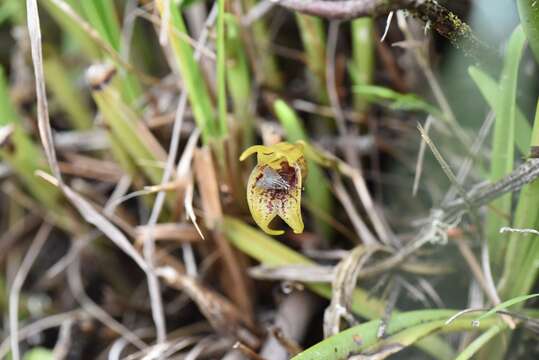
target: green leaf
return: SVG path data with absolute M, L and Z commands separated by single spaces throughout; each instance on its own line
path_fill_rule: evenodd
M 471 324 L 469 316 L 458 319 L 446 326 L 446 320 L 454 314 L 455 310 L 418 310 L 393 315 L 389 322 L 385 338 L 378 338 L 378 331 L 380 324 L 380 319 L 373 320 L 346 330 L 322 341 L 307 349 L 293 358 L 295 360 L 334 359 L 347 359 L 350 355 L 361 353 L 376 355 L 382 355 L 398 351 L 437 331 L 452 332 L 475 329 Z M 493 325 L 494 321 L 480 325 L 483 329 Z
M 139 119 L 137 115 L 131 107 L 124 102 L 111 83 L 104 88 L 92 90 L 92 96 L 104 118 L 114 139 L 118 140 L 119 144 L 140 167 L 152 184 L 160 184 L 163 174 L 163 168 L 157 165 L 166 160 L 166 153 L 149 130 Z
M 44 65 L 45 78 L 47 86 L 53 94 L 55 99 L 67 114 L 67 120 L 74 129 L 83 130 L 91 128 L 93 123 L 92 115 L 83 97 L 84 93 L 80 90 L 76 88 L 70 78 L 70 73 L 66 71 L 65 65 L 58 55 L 54 54 L 53 51 L 49 51 L 43 65 Z
M 507 308 L 516 304 L 524 302 L 532 298 L 538 297 L 539 293 L 534 294 L 519 296 L 503 302 L 492 308 L 492 309 L 478 317 L 475 321 L 479 322 L 495 314 L 499 311 L 507 309 Z
M 243 138 L 243 147 L 247 147 L 253 145 L 254 141 L 254 117 L 250 106 L 251 98 L 251 84 L 252 82 L 250 73 L 248 59 L 243 44 L 241 36 L 241 28 L 239 22 L 235 16 L 228 14 L 225 19 L 226 23 L 226 34 L 227 80 L 228 88 L 233 104 L 235 117 L 241 127 Z
M 225 0 L 218 0 L 217 35 L 216 43 L 217 53 L 217 96 L 219 124 L 219 130 L 220 136 L 225 137 L 228 133 L 227 110 L 226 78 L 226 51 L 225 16 L 226 16 L 225 9 Z
M 428 113 L 435 117 L 435 118 L 443 120 L 444 116 L 441 110 L 414 94 L 403 94 L 385 87 L 370 85 L 363 85 L 361 86 L 354 86 L 353 89 L 354 93 L 362 95 L 371 101 L 384 104 L 385 101 L 390 101 L 390 107 L 394 109 L 403 110 L 423 111 Z
M 509 240 L 504 263 L 504 271 L 500 282 L 499 289 L 502 298 L 510 298 L 529 293 L 535 282 L 539 269 L 536 265 L 539 258 L 539 242 L 535 236 L 530 234 L 516 233 L 511 233 Z M 523 187 L 520 194 L 514 217 L 513 228 L 539 228 L 539 208 L 537 205 L 539 202 L 539 181 L 536 181 Z M 539 100 L 538 100 L 533 130 L 532 133 L 530 146 L 535 147 L 539 146 Z
M 522 26 L 525 32 L 529 42 L 529 44 L 535 56 L 537 62 L 539 63 L 539 2 L 534 0 L 518 0 L 517 2 Z
M 484 98 L 492 109 L 496 112 L 496 104 L 499 104 L 501 97 L 501 92 L 500 87 L 494 79 L 480 69 L 472 65 L 468 70 L 469 74 L 479 89 Z M 522 156 L 527 156 L 529 149 L 531 130 L 531 125 L 517 105 L 515 117 L 515 143 Z
M 189 37 L 186 26 L 181 13 L 174 1 L 170 1 L 170 25 L 168 31 L 169 38 L 174 57 L 182 76 L 182 79 L 188 93 L 189 99 L 195 120 L 202 133 L 203 142 L 207 143 L 214 138 L 219 137 L 219 128 L 215 118 L 214 109 L 210 96 L 210 93 L 203 75 L 198 63 L 195 61 L 193 49 L 186 39 Z M 163 14 L 163 3 L 158 9 Z
M 26 188 L 33 196 L 40 203 L 47 209 L 51 209 L 54 213 L 59 214 L 63 212 L 60 203 L 60 194 L 57 188 L 35 175 L 36 170 L 46 170 L 46 163 L 45 158 L 40 149 L 33 141 L 22 125 L 21 119 L 10 99 L 8 83 L 3 67 L 0 66 L 0 127 L 7 126 L 13 126 L 13 131 L 10 137 L 10 146 L 4 146 L 0 147 L 0 158 L 8 163 L 12 168 Z M 69 219 L 65 219 L 65 223 L 70 222 Z
M 277 90 L 283 88 L 283 75 L 279 68 L 277 60 L 273 52 L 272 45 L 272 34 L 267 25 L 266 22 L 267 17 L 261 17 L 249 26 L 249 32 L 251 33 L 253 40 L 251 45 L 260 68 L 257 71 L 257 76 L 260 76 L 262 84 L 273 90 Z M 245 13 L 247 13 L 256 6 L 258 5 L 258 0 L 243 0 L 242 3 L 243 4 Z
M 80 4 L 85 15 L 88 20 L 96 29 L 100 34 L 116 51 L 120 51 L 120 28 L 116 12 L 113 1 L 105 0 L 93 0 L 91 1 L 81 1 Z
M 305 58 L 308 69 L 312 75 L 313 82 L 311 88 L 314 89 L 313 94 L 322 104 L 327 104 L 329 100 L 326 88 L 326 38 L 324 24 L 320 18 L 296 12 L 296 20 L 300 31 L 299 31 L 305 52 Z
M 509 42 L 500 81 L 500 100 L 495 108 L 497 115 L 494 128 L 491 161 L 490 181 L 497 181 L 512 171 L 514 164 L 515 134 L 516 100 L 518 73 L 519 66 L 525 43 L 525 37 L 521 25 L 514 30 Z M 496 211 L 490 210 L 487 216 L 486 232 L 489 243 L 490 258 L 493 265 L 494 273 L 498 272 L 507 243 L 499 233 L 500 227 L 509 226 L 509 217 L 511 213 L 511 193 L 494 200 L 491 205 Z
M 467 360 L 472 358 L 475 354 L 478 351 L 485 345 L 495 336 L 507 327 L 501 323 L 490 328 L 478 337 L 463 350 L 455 360 Z
M 370 17 L 364 17 L 351 21 L 352 49 L 353 61 L 350 65 L 350 70 L 354 84 L 359 85 L 370 85 L 374 74 L 375 58 L 374 49 L 375 51 L 375 44 L 373 32 L 373 28 L 374 20 Z M 355 107 L 358 111 L 363 112 L 367 110 L 367 102 L 360 93 L 356 93 L 354 97 L 354 103 Z

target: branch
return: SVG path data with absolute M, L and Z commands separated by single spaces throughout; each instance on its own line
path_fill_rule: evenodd
M 495 52 L 476 37 L 469 26 L 458 17 L 435 0 L 271 0 L 282 6 L 300 12 L 329 19 L 349 20 L 365 16 L 375 17 L 385 15 L 392 11 L 399 10 L 407 10 L 412 15 L 428 24 L 438 33 L 449 40 L 455 47 L 460 49 L 468 56 L 477 62 L 481 62 L 485 59 L 497 59 Z
M 400 9 L 406 9 L 421 1 L 417 0 L 394 0 L 390 1 L 386 0 L 271 0 L 286 8 L 304 13 L 329 19 L 348 20 L 365 16 L 371 16 L 375 17 L 387 14 L 392 11 Z

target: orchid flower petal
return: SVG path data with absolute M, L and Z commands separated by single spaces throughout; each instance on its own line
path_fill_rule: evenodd
M 301 212 L 301 197 L 303 178 L 306 173 L 306 167 L 303 155 L 303 144 L 278 143 L 272 146 L 263 146 L 259 145 L 247 148 L 239 159 L 243 160 L 256 152 L 258 163 L 251 173 L 247 186 L 247 199 L 250 211 L 254 220 L 263 231 L 271 235 L 277 235 L 284 234 L 283 230 L 270 229 L 269 224 L 278 215 L 296 233 L 302 233 L 304 228 Z

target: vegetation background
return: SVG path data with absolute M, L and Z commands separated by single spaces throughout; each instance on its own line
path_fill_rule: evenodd
M 2 316 L 0 358 L 19 359 L 355 359 L 534 359 L 539 356 L 537 295 L 539 256 L 539 99 L 539 2 L 532 0 L 420 0 L 180 0 L 0 0 L 0 308 Z M 246 201 L 246 181 L 256 162 L 238 160 L 249 145 L 303 141 L 308 168 L 302 201 L 305 232 L 269 237 L 253 223 Z

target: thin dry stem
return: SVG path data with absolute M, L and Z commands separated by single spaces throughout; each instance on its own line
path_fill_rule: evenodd
M 22 341 L 38 334 L 45 330 L 52 328 L 61 326 L 64 323 L 73 319 L 83 318 L 84 314 L 82 310 L 79 309 L 53 315 L 42 318 L 19 329 L 18 334 L 18 342 Z M 6 358 L 10 350 L 11 336 L 7 335 L 0 345 L 0 358 Z
M 87 296 L 84 290 L 80 272 L 80 260 L 77 259 L 71 263 L 67 270 L 67 278 L 69 286 L 73 295 L 77 300 L 85 311 L 111 329 L 121 335 L 137 348 L 142 349 L 146 348 L 147 344 L 139 338 L 136 334 L 132 332 L 116 320 Z
M 44 223 L 40 228 L 25 256 L 16 274 L 11 287 L 9 295 L 9 319 L 10 337 L 12 360 L 20 360 L 19 337 L 18 312 L 20 292 L 25 281 L 34 262 L 48 238 L 53 227 L 48 223 Z

